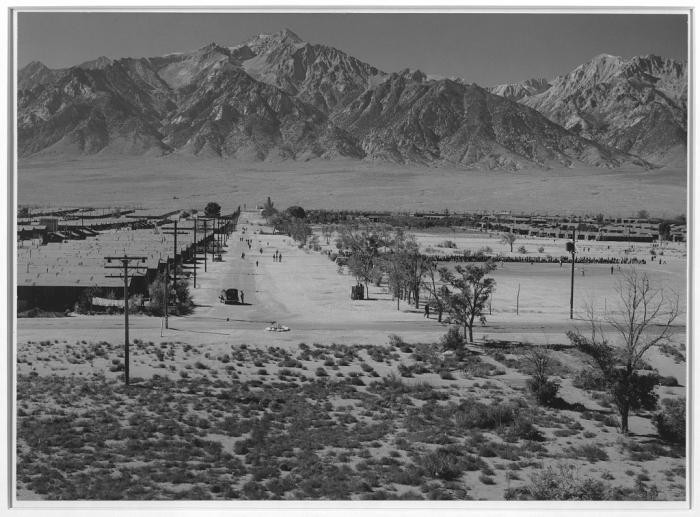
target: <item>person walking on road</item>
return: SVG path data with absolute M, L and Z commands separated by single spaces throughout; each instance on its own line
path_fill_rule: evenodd
M 429 305 L 427 302 L 425 305 L 424 313 L 424 317 L 429 319 L 430 314 L 430 310 Z
M 244 301 L 244 295 L 245 295 L 243 290 L 242 289 L 240 293 L 241 295 L 241 304 L 242 304 L 246 303 Z

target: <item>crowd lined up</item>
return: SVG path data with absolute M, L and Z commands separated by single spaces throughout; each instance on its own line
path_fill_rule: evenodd
M 484 262 L 491 260 L 498 262 L 533 263 L 562 264 L 571 262 L 571 257 L 567 256 L 554 257 L 550 256 L 536 256 L 532 255 L 512 256 L 501 256 L 495 257 L 483 254 L 467 255 L 423 255 L 427 258 L 440 262 Z M 594 257 L 576 256 L 576 263 L 593 264 L 646 264 L 646 260 L 642 259 L 623 257 L 624 258 L 606 257 Z

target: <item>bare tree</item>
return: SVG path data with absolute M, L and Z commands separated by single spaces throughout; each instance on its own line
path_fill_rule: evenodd
M 458 324 L 463 327 L 465 340 L 468 332 L 469 342 L 473 342 L 473 328 L 475 320 L 482 315 L 487 301 L 495 287 L 495 280 L 485 276 L 497 268 L 495 264 L 490 260 L 480 265 L 471 264 L 464 267 L 457 265 L 454 272 L 446 268 L 440 268 L 440 274 L 441 280 L 452 288 L 447 294 L 445 302 L 449 316 L 446 322 Z
M 579 330 L 567 332 L 567 336 L 576 347 L 591 358 L 604 377 L 608 391 L 612 395 L 620 417 L 620 429 L 623 434 L 629 434 L 629 413 L 641 409 L 654 409 L 657 397 L 653 390 L 658 377 L 640 372 L 644 356 L 650 348 L 669 342 L 674 330 L 673 323 L 679 315 L 679 296 L 667 297 L 662 289 L 654 288 L 645 273 L 633 270 L 623 275 L 616 289 L 619 298 L 617 310 L 609 311 L 601 318 L 597 318 L 593 307 L 588 307 L 587 321 L 590 327 L 589 335 L 585 335 Z M 616 344 L 611 344 L 606 335 L 607 329 L 612 329 Z
M 431 260 L 426 271 L 427 278 L 423 283 L 424 288 L 428 291 L 430 297 L 428 302 L 432 305 L 437 313 L 438 322 L 442 322 L 442 316 L 446 309 L 446 301 L 450 291 L 447 291 L 447 287 L 441 284 L 439 286 L 435 275 L 439 273 L 437 261 Z
M 549 405 L 554 401 L 559 388 L 559 383 L 549 378 L 553 364 L 553 359 L 548 347 L 538 347 L 532 349 L 526 356 L 526 363 L 531 377 L 527 382 L 528 388 L 540 404 Z
M 506 244 L 510 246 L 510 250 L 512 253 L 513 249 L 513 245 L 516 240 L 517 240 L 517 236 L 514 233 L 510 232 L 502 232 L 501 235 L 500 242 L 504 244 Z
M 334 230 L 332 225 L 327 224 L 323 224 L 325 225 L 322 225 L 321 230 L 323 236 L 326 240 L 326 244 L 330 244 L 330 239 L 332 235 Z
M 381 269 L 387 276 L 388 286 L 396 300 L 397 304 L 397 310 L 400 310 L 400 302 L 406 282 L 405 269 L 402 264 L 403 258 L 403 250 L 405 239 L 403 232 L 399 230 L 392 235 L 384 234 L 385 239 L 384 244 L 389 247 L 391 247 L 391 251 L 382 255 L 381 260 Z
M 405 241 L 401 255 L 401 265 L 404 271 L 404 276 L 407 289 L 412 295 L 415 308 L 419 308 L 420 294 L 420 290 L 423 279 L 429 268 L 431 262 L 429 258 L 421 254 L 419 246 L 414 237 L 412 236 Z

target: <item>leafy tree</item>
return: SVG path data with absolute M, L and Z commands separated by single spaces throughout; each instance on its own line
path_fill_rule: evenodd
M 638 219 L 649 219 L 649 213 L 647 210 L 643 209 L 638 211 L 637 216 Z
M 273 233 L 285 233 L 289 234 L 288 227 L 291 222 L 289 218 L 285 214 L 275 213 L 266 221 L 273 227 Z
M 672 325 L 679 313 L 678 296 L 667 298 L 662 290 L 652 287 L 646 274 L 634 270 L 624 274 L 616 289 L 619 299 L 617 310 L 608 311 L 602 319 L 597 318 L 592 307 L 588 309 L 589 336 L 578 331 L 569 331 L 567 335 L 576 348 L 591 358 L 594 365 L 601 373 L 605 380 L 606 389 L 613 399 L 621 420 L 620 429 L 623 434 L 629 434 L 629 413 L 641 409 L 653 409 L 656 405 L 657 397 L 653 390 L 658 381 L 658 376 L 640 372 L 644 356 L 651 347 L 667 343 L 673 332 Z M 606 337 L 606 327 L 611 328 L 621 344 L 611 344 Z
M 285 212 L 286 215 L 291 218 L 304 219 L 306 218 L 306 212 L 302 207 L 298 206 L 291 206 L 286 209 Z
M 501 235 L 500 242 L 504 244 L 506 244 L 510 246 L 510 250 L 512 253 L 513 249 L 513 245 L 516 240 L 517 240 L 517 236 L 514 233 L 510 232 L 502 232 Z
M 379 227 L 360 230 L 356 230 L 346 227 L 341 230 L 340 235 L 336 242 L 339 249 L 346 249 L 350 251 L 350 257 L 348 257 L 348 268 L 358 281 L 363 283 L 365 287 L 366 298 L 369 299 L 368 285 L 376 278 L 380 264 L 380 257 L 379 248 L 385 245 L 385 237 Z
M 489 260 L 479 265 L 470 264 L 465 267 L 457 265 L 454 272 L 444 267 L 439 270 L 441 279 L 450 288 L 445 297 L 445 302 L 449 316 L 447 322 L 460 325 L 463 329 L 465 340 L 468 334 L 469 342 L 473 342 L 473 328 L 475 320 L 481 316 L 487 302 L 495 286 L 495 279 L 486 276 L 497 268 L 493 261 Z
M 217 203 L 212 201 L 212 202 L 207 203 L 204 212 L 205 217 L 219 217 L 221 214 L 221 206 Z
M 175 305 L 177 314 L 187 314 L 191 312 L 194 306 L 193 300 L 189 290 L 189 286 L 185 280 L 178 280 L 174 288 L 171 281 L 168 286 L 169 289 L 168 298 L 170 305 Z M 160 273 L 149 286 L 150 306 L 152 312 L 157 315 L 164 315 L 166 298 L 165 289 L 165 277 L 164 273 Z
M 660 223 L 658 229 L 659 235 L 662 240 L 670 240 L 671 238 L 671 225 L 669 222 L 665 221 Z
M 302 247 L 306 244 L 309 237 L 312 233 L 311 227 L 309 225 L 305 224 L 303 220 L 295 217 L 292 217 L 288 225 L 288 235 L 298 242 L 300 247 Z
M 278 210 L 274 207 L 274 203 L 272 202 L 270 197 L 268 196 L 266 201 L 263 206 L 261 214 L 269 224 L 270 220 L 274 215 L 278 213 Z

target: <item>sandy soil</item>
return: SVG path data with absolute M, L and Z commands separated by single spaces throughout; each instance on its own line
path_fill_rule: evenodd
M 197 289 L 191 289 L 197 306 L 192 316 L 170 318 L 168 330 L 161 328 L 162 319 L 140 316 L 131 317 L 131 375 L 142 381 L 158 376 L 215 390 L 232 377 L 271 390 L 273 381 L 287 379 L 318 382 L 317 371 L 322 367 L 334 380 L 365 376 L 356 399 L 348 395 L 323 397 L 311 404 L 330 404 L 336 419 L 352 418 L 370 425 L 387 419 L 403 423 L 366 450 L 351 453 L 347 464 L 357 468 L 367 457 L 378 461 L 392 454 L 403 462 L 438 447 L 409 439 L 410 455 L 396 445 L 418 423 L 410 407 L 420 408 L 429 402 L 415 398 L 394 413 L 368 411 L 364 397 L 373 396 L 366 386 L 376 379 L 386 379 L 410 365 L 428 365 L 388 336 L 396 333 L 409 343 L 435 343 L 447 328 L 402 302 L 399 310 L 384 288 L 370 287 L 371 301 L 350 301 L 353 277 L 339 272 L 325 254 L 298 248 L 287 236 L 272 235 L 255 212 L 243 212 L 238 231 L 231 236 L 221 262 L 208 261 L 206 272 L 199 268 Z M 611 404 L 571 384 L 573 375 L 583 364 L 573 351 L 557 352 L 560 395 L 567 405 L 582 404 L 587 410 L 536 409 L 536 424 L 546 438 L 542 449 L 520 441 L 514 446 L 529 458 L 525 463 L 496 458 L 479 470 L 467 472 L 462 479 L 474 499 L 503 499 L 505 487 L 522 488 L 532 473 L 546 465 L 573 464 L 579 474 L 614 480 L 614 485 L 631 488 L 640 476 L 659 488 L 662 500 L 684 498 L 684 457 L 678 452 L 656 445 L 650 413 L 631 417 L 635 439 L 655 452 L 640 460 L 606 420 Z M 74 400 L 57 388 L 56 393 L 33 389 L 32 374 L 48 384 L 67 377 L 78 385 L 100 372 L 99 389 L 112 390 L 103 382 L 118 384 L 120 372 L 114 368 L 122 351 L 123 316 L 76 316 L 65 318 L 20 319 L 17 326 L 17 367 L 24 380 L 21 407 L 28 420 L 48 414 L 79 411 L 89 416 L 96 403 L 111 414 L 122 415 L 124 422 L 140 407 L 126 394 L 92 400 L 81 391 Z M 565 332 L 580 324 L 587 301 L 613 304 L 616 270 L 611 276 L 609 266 L 584 265 L 585 275 L 577 274 L 576 321 L 568 318 L 569 269 L 554 265 L 505 263 L 495 273 L 497 288 L 487 326 L 476 330 L 477 341 L 502 339 L 537 344 L 567 343 Z M 490 405 L 525 396 L 527 376 L 519 350 L 496 354 L 478 346 L 479 371 L 456 372 L 453 379 L 445 378 L 433 367 L 401 379 L 407 386 L 429 386 L 452 404 L 470 395 Z M 223 420 L 227 413 L 199 396 L 193 402 L 178 396 L 152 402 L 157 407 L 187 408 L 188 417 L 212 420 L 199 435 L 222 445 L 224 451 L 235 455 L 236 440 L 225 434 Z M 652 278 L 685 297 L 685 250 L 680 246 L 664 251 L 668 264 L 639 266 Z M 661 398 L 685 395 L 686 362 L 654 350 L 647 358 L 662 376 L 676 376 L 680 385 L 657 388 Z M 488 246 L 503 252 L 502 245 L 486 235 L 452 235 L 421 233 L 417 238 L 426 248 L 450 237 L 461 250 Z M 231 286 L 245 291 L 245 305 L 223 305 L 218 299 L 220 290 Z M 476 452 L 487 442 L 502 443 L 501 430 L 473 435 L 470 443 Z M 531 254 L 544 245 L 546 253 L 557 253 L 561 242 L 522 239 Z M 114 460 L 124 469 L 148 468 L 148 463 L 133 463 L 134 456 L 117 454 Z M 289 332 L 276 333 L 263 330 L 273 319 L 292 328 Z M 590 254 L 621 253 L 622 243 L 612 250 L 592 242 Z M 686 342 L 684 319 L 678 323 L 675 348 Z M 191 490 L 193 483 L 162 484 L 160 490 Z M 346 450 L 329 447 L 322 452 L 329 463 Z M 323 352 L 322 356 L 305 356 L 301 342 Z M 244 490 L 250 475 L 229 482 L 237 490 Z M 585 459 L 585 446 L 592 446 L 602 458 Z M 22 486 L 18 496 L 27 500 L 38 496 Z M 648 257 L 648 246 L 637 246 L 633 254 Z M 520 283 L 519 315 L 515 313 L 515 291 Z M 110 442 L 110 451 L 120 451 L 124 441 Z M 396 496 L 411 489 L 398 483 L 394 487 Z M 384 359 L 373 356 L 372 349 L 389 351 Z M 370 346 L 339 350 L 335 344 Z M 302 414 L 318 413 L 318 405 L 311 405 Z M 75 453 L 61 449 L 61 461 Z M 272 261 L 275 251 L 282 253 L 282 262 Z M 310 404 L 307 398 L 294 404 Z M 250 248 L 241 238 L 252 240 Z M 150 415 L 159 422 L 163 415 Z
M 112 158 L 99 155 L 95 157 L 61 161 L 37 158 L 21 161 L 18 173 L 18 199 L 20 204 L 56 205 L 59 199 L 62 206 L 84 205 L 88 198 L 93 205 L 106 206 L 119 205 L 177 209 L 202 206 L 211 199 L 234 208 L 246 199 L 249 207 L 271 195 L 280 206 L 300 205 L 305 207 L 324 208 L 414 210 L 509 210 L 546 213 L 576 214 L 604 212 L 609 215 L 632 215 L 642 208 L 648 210 L 652 216 L 677 216 L 686 205 L 687 172 L 683 169 L 660 169 L 651 171 L 590 169 L 524 170 L 517 173 L 430 168 L 358 161 L 265 162 L 253 163 L 180 156 L 157 158 Z
M 182 318 L 170 317 L 170 328 L 162 330 L 160 319 L 140 316 L 131 317 L 132 338 L 151 339 L 160 336 L 185 340 L 194 339 L 212 342 L 233 340 L 261 344 L 312 342 L 332 342 L 383 343 L 393 332 L 413 341 L 437 339 L 446 330 L 433 316 L 426 321 L 421 310 L 401 302 L 399 311 L 385 287 L 370 286 L 370 300 L 352 301 L 348 295 L 356 280 L 346 272 L 339 275 L 337 266 L 325 254 L 298 248 L 287 236 L 267 234 L 270 230 L 255 212 L 244 212 L 239 231 L 230 236 L 223 262 L 209 262 L 206 274 L 200 265 L 197 287 L 191 289 L 197 307 L 193 315 Z M 566 343 L 565 331 L 585 324 L 586 306 L 593 303 L 599 313 L 613 310 L 617 297 L 615 290 L 620 272 L 610 273 L 610 266 L 587 264 L 577 268 L 575 279 L 575 321 L 569 319 L 570 268 L 554 264 L 520 264 L 503 262 L 493 275 L 497 282 L 487 326 L 477 329 L 476 336 L 524 340 L 534 343 Z M 18 339 L 42 340 L 49 333 L 68 332 L 78 340 L 87 329 L 97 338 L 112 341 L 121 337 L 122 320 L 120 316 L 18 319 Z M 665 265 L 647 264 L 638 268 L 648 274 L 652 282 L 678 294 L 684 312 L 686 276 L 684 251 L 680 244 L 665 251 Z M 457 252 L 489 245 L 496 251 L 505 252 L 504 245 L 487 236 L 458 236 L 449 236 L 457 245 Z M 245 291 L 245 305 L 224 305 L 217 300 L 221 290 L 231 286 Z M 559 243 L 537 239 L 523 239 L 515 244 L 523 244 L 534 251 L 542 245 L 545 253 L 560 254 Z M 612 254 L 618 255 L 626 244 L 620 243 L 608 251 L 606 243 L 587 253 L 591 256 Z M 292 327 L 288 333 L 270 333 L 263 330 L 273 320 Z M 426 246 L 435 246 L 444 236 L 422 233 L 417 238 Z M 632 255 L 648 258 L 649 245 L 638 245 Z M 685 331 L 685 314 L 677 322 L 680 339 Z M 273 253 L 282 253 L 282 262 L 273 262 Z M 252 241 L 250 250 L 241 237 Z

